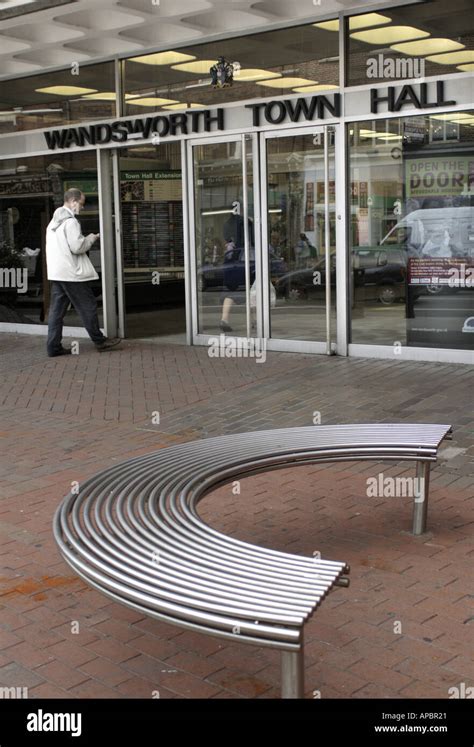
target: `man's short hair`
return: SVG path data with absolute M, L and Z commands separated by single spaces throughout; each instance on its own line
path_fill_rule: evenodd
M 71 188 L 64 193 L 64 202 L 66 203 L 75 200 L 79 201 L 82 197 L 84 193 L 80 190 L 76 188 Z

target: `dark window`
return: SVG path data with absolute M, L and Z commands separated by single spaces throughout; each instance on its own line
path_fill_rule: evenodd
M 46 73 L 29 77 L 0 81 L 0 134 L 58 126 L 93 120 L 101 120 L 113 117 L 116 111 L 114 62 L 108 62 L 95 65 L 73 65 L 66 70 Z

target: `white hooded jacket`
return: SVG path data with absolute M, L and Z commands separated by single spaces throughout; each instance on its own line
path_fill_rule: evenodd
M 89 234 L 86 238 L 82 235 L 79 222 L 71 210 L 63 206 L 55 210 L 53 217 L 47 227 L 46 236 L 46 256 L 48 280 L 53 280 L 67 282 L 83 282 L 98 279 L 98 275 L 87 254 L 95 240 L 95 234 Z

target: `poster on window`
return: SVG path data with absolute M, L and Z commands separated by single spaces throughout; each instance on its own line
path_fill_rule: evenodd
M 446 157 L 428 158 L 418 158 L 406 160 L 406 192 L 408 198 L 420 198 L 435 197 L 442 198 L 474 194 L 474 157 L 459 157 L 452 155 Z
M 454 257 L 409 258 L 408 264 L 406 300 L 407 344 L 413 346 L 467 350 L 474 350 L 474 259 Z
M 446 289 L 451 288 L 474 288 L 474 259 L 425 257 L 427 258 L 410 258 L 408 262 L 408 281 L 409 285 L 445 286 Z

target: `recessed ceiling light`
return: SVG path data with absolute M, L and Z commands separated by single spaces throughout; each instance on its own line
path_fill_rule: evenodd
M 177 100 L 172 100 L 163 98 L 153 97 L 145 97 L 143 98 L 134 99 L 130 103 L 131 105 L 146 106 L 152 107 L 153 106 L 161 106 L 167 104 L 179 103 L 175 101 Z
M 349 18 L 349 26 L 350 30 L 365 28 L 373 26 L 377 26 L 389 23 L 393 20 L 390 17 L 376 13 L 369 13 L 361 15 L 355 16 Z M 339 31 L 339 22 L 336 18 L 335 20 L 325 21 L 313 24 L 314 27 L 320 28 L 331 31 Z
M 176 51 L 172 50 L 134 57 L 128 60 L 129 61 L 143 64 L 160 66 L 161 65 L 171 65 L 179 63 L 183 63 L 196 59 L 196 57 L 192 55 L 186 54 Z
M 470 72 L 474 71 L 474 63 L 467 63 L 469 64 L 458 65 L 457 68 L 458 69 L 462 71 Z
M 426 37 L 431 34 L 411 26 L 388 26 L 383 28 L 378 28 L 366 31 L 362 31 L 350 34 L 351 38 L 371 44 L 392 44 L 401 41 Z
M 354 16 L 349 18 L 349 28 L 350 30 L 382 25 L 390 22 L 393 20 L 389 17 L 381 14 L 375 13 L 368 13 L 362 15 Z
M 470 50 L 464 50 L 466 51 L 453 52 L 445 54 L 440 54 L 432 56 L 428 56 L 426 59 L 433 62 L 440 64 L 445 64 L 470 63 L 474 62 L 474 51 Z
M 269 79 L 282 77 L 281 73 L 277 73 L 256 68 L 242 68 L 234 73 L 234 81 L 253 81 L 265 79 L 265 80 Z
M 94 93 L 97 92 L 97 89 L 93 89 L 75 86 L 63 86 L 60 85 L 56 86 L 52 86 L 43 88 L 35 89 L 36 92 L 43 93 L 58 95 L 68 96 L 72 96 L 82 94 Z
M 339 87 L 335 84 L 317 84 L 315 85 L 297 87 L 293 89 L 295 92 L 308 93 L 327 90 L 333 90 Z
M 82 96 L 83 99 L 96 100 L 102 100 L 106 101 L 111 100 L 116 100 L 116 92 L 100 92 L 98 93 L 89 94 Z
M 315 23 L 312 25 L 317 28 L 321 28 L 325 30 L 331 31 L 335 31 L 335 32 L 339 31 L 339 21 L 336 19 L 332 20 L 326 21 L 323 22 Z
M 196 60 L 198 61 L 180 64 L 172 65 L 172 69 L 185 72 L 189 72 L 199 74 L 209 74 L 209 71 L 212 66 L 217 63 L 217 60 Z
M 448 121 L 454 118 L 459 119 L 457 120 L 464 119 L 468 119 L 473 115 L 461 112 L 455 113 L 457 112 L 451 112 L 453 113 L 448 113 L 436 115 L 430 115 L 431 119 L 441 120 L 444 121 Z
M 205 108 L 205 106 L 201 104 L 193 103 L 188 104 L 184 103 L 180 103 L 178 102 L 176 103 L 163 106 L 164 109 L 174 110 L 175 109 L 183 109 L 181 110 L 190 109 L 198 109 Z
M 462 49 L 466 46 L 451 39 L 443 38 L 431 38 L 417 41 L 392 45 L 391 49 L 414 56 L 421 55 L 434 54 Z
M 137 153 L 147 152 L 151 153 L 151 152 L 155 153 L 155 147 L 153 146 L 134 146 L 136 145 L 132 146 L 133 150 L 133 156 Z
M 359 133 L 360 137 L 365 138 L 374 138 L 388 140 L 399 140 L 403 137 L 394 133 L 385 133 L 377 131 L 360 131 Z
M 474 116 L 469 116 L 471 117 L 459 118 L 454 118 L 449 122 L 464 124 L 473 124 L 474 122 Z
M 301 78 L 294 77 L 290 77 L 286 78 L 282 77 L 275 80 L 265 80 L 256 82 L 257 85 L 260 85 L 275 88 L 293 88 L 297 86 L 301 86 L 310 85 L 317 83 L 317 81 Z
M 116 99 L 116 92 L 97 92 L 99 93 L 88 94 L 81 97 L 82 99 L 111 101 Z M 125 94 L 125 99 L 127 100 L 132 99 L 136 97 L 136 95 L 129 94 Z

